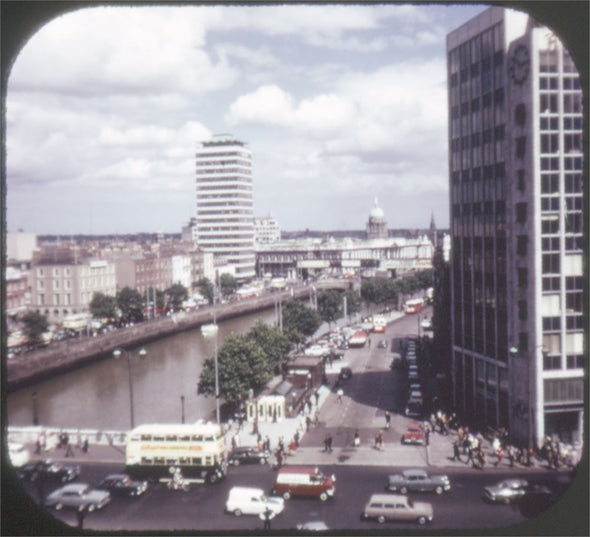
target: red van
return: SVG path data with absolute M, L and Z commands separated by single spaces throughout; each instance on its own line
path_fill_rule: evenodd
M 330 476 L 324 475 L 318 467 L 298 466 L 284 466 L 279 469 L 274 486 L 273 493 L 282 496 L 286 501 L 292 496 L 303 496 L 318 497 L 323 501 L 334 496 L 336 479 L 334 475 Z

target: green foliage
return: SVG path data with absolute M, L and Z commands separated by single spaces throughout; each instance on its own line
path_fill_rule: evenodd
M 254 339 L 244 334 L 232 334 L 226 340 L 218 353 L 218 366 L 220 395 L 229 403 L 234 404 L 238 403 L 246 398 L 250 389 L 257 391 L 264 387 L 271 377 L 268 367 L 267 356 L 261 347 L 256 343 Z M 215 395 L 215 370 L 214 357 L 210 357 L 204 363 L 198 386 L 198 394 Z
M 49 324 L 46 316 L 36 311 L 29 311 L 20 318 L 24 326 L 24 331 L 31 345 L 36 345 L 40 343 L 41 339 L 41 335 L 47 331 L 49 327 Z
M 127 286 L 117 293 L 117 304 L 121 312 L 123 320 L 129 322 L 139 322 L 143 320 L 143 314 L 142 310 L 143 306 L 143 300 L 141 294 L 136 290 Z
M 196 285 L 200 294 L 206 299 L 208 300 L 209 304 L 213 304 L 214 298 L 214 286 L 212 282 L 207 278 L 203 277 L 197 281 Z
M 107 295 L 100 292 L 95 292 L 89 305 L 90 312 L 94 318 L 101 319 L 112 319 L 116 318 L 118 306 L 116 297 Z
M 176 283 L 166 289 L 165 294 L 168 299 L 169 306 L 175 311 L 180 310 L 184 301 L 188 298 L 188 290 L 181 283 Z
M 312 336 L 321 325 L 321 319 L 318 312 L 307 307 L 300 301 L 292 300 L 283 304 L 282 310 L 283 330 L 289 340 L 295 344 L 304 342 L 306 338 Z
M 324 290 L 318 293 L 318 312 L 322 321 L 331 323 L 342 317 L 343 313 L 343 292 L 335 289 L 328 290 Z
M 361 287 L 361 296 L 366 303 L 383 304 L 392 301 L 397 301 L 398 295 L 410 295 L 422 289 L 426 289 L 432 286 L 432 270 L 428 269 L 419 271 L 412 275 L 397 280 L 378 278 L 373 278 L 362 282 Z
M 257 345 L 265 353 L 269 371 L 273 372 L 277 374 L 281 371 L 281 367 L 288 359 L 288 354 L 291 348 L 291 343 L 286 335 L 280 332 L 278 328 L 267 324 L 259 320 L 247 333 L 247 337 Z
M 362 299 L 359 293 L 351 289 L 347 289 L 344 294 L 346 296 L 347 304 L 347 314 L 350 316 L 361 311 L 362 305 Z
M 232 295 L 236 291 L 239 286 L 237 279 L 231 274 L 223 273 L 219 278 L 219 285 L 220 291 L 223 297 L 226 298 Z

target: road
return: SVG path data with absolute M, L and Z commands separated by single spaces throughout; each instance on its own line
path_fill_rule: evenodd
M 306 521 L 321 520 L 331 529 L 373 533 L 379 527 L 378 523 L 360 521 L 364 504 L 372 493 L 383 492 L 389 474 L 408 467 L 408 460 L 417 467 L 425 467 L 432 473 L 446 473 L 451 477 L 452 491 L 440 496 L 434 494 L 410 495 L 431 502 L 434 508 L 434 519 L 430 530 L 480 530 L 490 528 L 503 528 L 524 522 L 538 513 L 529 508 L 489 505 L 481 499 L 483 488 L 507 477 L 524 476 L 532 482 L 547 484 L 557 497 L 567 489 L 571 477 L 569 472 L 528 471 L 524 469 L 490 468 L 482 472 L 462 464 L 439 467 L 429 466 L 427 448 L 401 445 L 400 438 L 410 420 L 403 415 L 407 390 L 407 382 L 404 370 L 392 370 L 390 366 L 392 345 L 395 351 L 401 336 L 417 332 L 418 316 L 407 316 L 390 324 L 385 335 L 373 334 L 371 346 L 347 351 L 344 358 L 329 369 L 329 380 L 333 387 L 340 367 L 347 366 L 353 370 L 353 377 L 344 384 L 344 395 L 340 403 L 334 390 L 325 400 L 320 410 L 320 425 L 304 435 L 299 451 L 318 457 L 322 470 L 337 477 L 335 498 L 326 502 L 309 499 L 290 499 L 284 511 L 272 521 L 273 530 L 289 530 Z M 189 492 L 170 491 L 163 485 L 152 485 L 145 495 L 136 499 L 114 498 L 104 510 L 86 515 L 85 528 L 115 532 L 122 530 L 147 531 L 188 530 L 210 532 L 226 530 L 259 531 L 263 522 L 256 517 L 244 516 L 237 518 L 223 511 L 230 487 L 238 485 L 259 487 L 270 494 L 276 472 L 267 466 L 254 465 L 231 468 L 226 479 L 214 486 L 193 486 Z M 376 461 L 382 453 L 367 448 L 368 460 L 362 465 L 345 461 L 353 455 L 352 442 L 355 430 L 359 431 L 363 447 L 371 445 L 375 434 L 385 426 L 385 410 L 392 412 L 391 428 L 384 433 L 389 464 Z M 95 485 L 108 473 L 123 471 L 122 464 L 84 464 L 79 481 Z M 59 520 L 74 527 L 77 523 L 75 512 L 65 510 L 51 513 Z M 328 432 L 334 437 L 334 454 L 321 454 L 324 437 Z M 24 483 L 25 490 L 38 502 L 37 484 Z M 388 528 L 403 529 L 416 528 L 413 524 L 391 523 Z M 44 497 L 55 487 L 47 484 L 43 493 Z M 386 349 L 378 345 L 379 339 L 387 339 Z M 292 460 L 296 463 L 301 455 L 297 452 Z
M 194 486 L 187 492 L 171 491 L 163 484 L 152 485 L 141 498 L 114 498 L 104 510 L 86 515 L 85 526 L 96 530 L 116 532 L 124 529 L 140 531 L 153 530 L 258 530 L 262 528 L 262 521 L 256 517 L 249 516 L 235 517 L 223 511 L 230 487 L 238 485 L 259 487 L 270 493 L 276 473 L 268 466 L 251 465 L 232 468 L 227 478 L 216 485 Z M 273 520 L 272 529 L 286 530 L 295 528 L 298 524 L 311 520 L 323 520 L 330 529 L 372 531 L 381 526 L 376 522 L 362 522 L 360 516 L 364 504 L 372 493 L 383 492 L 389 474 L 401 469 L 393 467 L 324 466 L 322 470 L 337 477 L 335 498 L 325 502 L 315 499 L 290 499 L 282 514 Z M 488 473 L 474 472 L 467 469 L 452 469 L 446 472 L 451 478 L 452 490 L 440 496 L 430 493 L 410 494 L 411 498 L 431 502 L 434 508 L 434 522 L 428 527 L 433 530 L 446 529 L 480 529 L 508 527 L 525 521 L 534 513 L 523 512 L 519 507 L 487 504 L 480 498 L 485 485 L 495 484 L 505 477 L 530 477 L 526 473 L 500 472 Z M 96 484 L 108 473 L 120 471 L 120 467 L 100 465 L 88 465 L 83 468 L 79 481 Z M 533 480 L 548 485 L 557 492 L 565 490 L 569 481 L 567 473 L 537 474 Z M 77 524 L 75 511 L 51 511 L 57 519 L 73 526 Z M 402 530 L 416 527 L 412 523 L 391 523 L 386 526 Z M 24 483 L 25 489 L 34 499 L 37 495 L 36 484 Z M 45 489 L 46 494 L 58 486 L 46 484 Z

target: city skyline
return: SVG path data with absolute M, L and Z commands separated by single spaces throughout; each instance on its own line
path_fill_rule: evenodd
M 194 156 L 199 143 L 226 131 L 247 143 L 253 152 L 254 213 L 274 215 L 283 230 L 312 229 L 363 229 L 374 198 L 378 197 L 390 228 L 427 228 L 432 213 L 439 227 L 448 228 L 448 191 L 445 35 L 488 6 L 476 5 L 285 6 L 243 7 L 238 6 L 86 8 L 57 17 L 35 33 L 15 60 L 9 77 L 6 101 L 6 230 L 43 234 L 176 232 L 194 215 Z

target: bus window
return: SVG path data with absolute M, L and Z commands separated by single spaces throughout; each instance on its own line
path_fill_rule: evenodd
M 181 457 L 177 460 L 179 460 L 179 464 L 183 465 L 190 464 L 190 459 L 186 457 Z
M 154 460 L 155 464 L 164 464 L 165 462 L 165 461 L 164 457 L 155 457 Z
M 202 463 L 202 458 L 197 458 L 193 457 L 192 460 L 192 464 L 195 465 L 201 465 Z
M 153 461 L 151 458 L 144 457 L 141 458 L 141 463 L 144 464 L 150 465 L 154 462 Z
M 200 442 L 203 441 L 203 436 L 201 435 L 193 435 L 192 438 L 193 442 L 194 441 Z
M 144 441 L 151 441 L 152 439 L 152 435 L 141 434 L 141 440 Z M 132 440 L 136 440 L 137 437 L 132 437 Z
M 165 437 L 162 435 L 154 435 L 153 437 L 153 441 L 165 441 Z
M 167 458 L 166 460 L 166 464 L 169 465 L 173 466 L 178 464 L 178 460 L 175 458 Z
M 190 435 L 182 435 L 178 437 L 178 441 L 185 442 L 191 441 L 190 440 Z
M 167 435 L 166 437 L 166 441 L 177 441 L 177 436 L 175 435 Z

